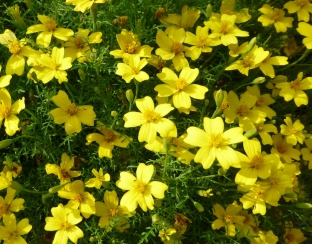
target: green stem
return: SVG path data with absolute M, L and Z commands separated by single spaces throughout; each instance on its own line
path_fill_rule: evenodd
M 111 128 L 112 130 L 113 126 L 118 118 L 119 113 L 120 114 L 124 107 L 124 105 L 122 105 L 122 106 L 119 110 L 117 116 L 115 116 L 113 121 L 109 128 Z
M 90 11 L 91 9 L 91 13 L 93 24 L 93 31 L 96 31 L 97 27 L 96 25 L 97 19 L 97 5 L 96 3 L 92 3 L 94 4 L 92 5 Z
M 71 98 L 72 101 L 75 102 L 75 97 L 70 89 L 68 84 L 65 82 L 64 83 L 65 87 L 69 94 L 70 94 Z
M 184 173 L 179 176 L 174 179 L 176 180 L 180 180 L 178 179 L 182 178 L 187 175 L 198 169 L 202 167 L 202 165 L 200 164 L 198 165 Z
M 208 180 L 216 184 L 223 186 L 235 186 L 238 184 L 234 183 L 222 183 L 209 179 Z
M 37 117 L 30 111 L 28 109 L 24 108 L 23 111 L 24 111 L 30 115 L 31 115 L 31 116 L 36 122 L 40 123 Z
M 305 58 L 311 51 L 310 49 L 307 49 L 303 55 L 297 60 L 289 65 L 283 68 L 277 70 L 278 72 L 282 71 L 286 69 L 288 69 L 293 66 L 295 65 Z
M 49 193 L 48 191 L 34 191 L 23 188 L 23 190 L 21 190 L 32 194 L 37 194 L 41 195 Z
M 212 116 L 211 115 L 211 119 L 215 118 L 219 113 L 220 107 L 217 107 Z
M 135 80 L 134 81 L 136 88 L 135 92 L 135 96 L 133 100 L 130 104 L 129 109 L 130 112 L 132 108 L 132 107 L 136 100 L 138 96 L 139 90 L 139 82 Z

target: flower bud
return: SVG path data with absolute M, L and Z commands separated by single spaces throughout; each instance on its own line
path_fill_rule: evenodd
M 115 111 L 111 111 L 111 116 L 113 117 L 115 117 L 119 114 Z
M 205 106 L 208 106 L 209 105 L 209 101 L 210 100 L 206 99 L 204 101 Z
M 154 206 L 159 208 L 160 207 L 162 206 L 162 200 L 158 199 L 155 199 Z
M 206 9 L 207 19 L 208 20 L 209 20 L 212 14 L 212 5 L 210 4 L 208 4 Z
M 170 142 L 168 138 L 166 137 L 164 138 L 163 139 L 163 145 L 165 149 L 166 152 L 169 152 L 170 150 Z
M 81 80 L 84 81 L 86 76 L 85 75 L 85 71 L 84 73 L 83 69 L 79 68 L 81 69 L 78 69 L 78 73 Z
M 64 185 L 67 185 L 65 184 L 61 184 L 63 185 L 58 185 L 53 187 L 48 190 L 50 194 L 56 193 L 64 187 Z
M 312 204 L 310 203 L 297 203 L 294 205 L 298 208 L 302 208 L 304 209 L 308 208 L 312 208 Z
M 255 79 L 249 84 L 257 85 L 258 84 L 264 83 L 266 81 L 265 77 L 259 77 Z
M 287 193 L 283 195 L 283 197 L 290 198 L 297 198 L 297 194 L 293 192 L 294 193 Z
M 224 98 L 224 94 L 222 90 L 220 88 L 217 92 L 216 90 L 215 97 L 216 104 L 218 108 L 222 105 Z
M 257 129 L 255 128 L 253 128 L 251 129 L 244 134 L 245 137 L 250 138 L 257 134 Z
M 32 6 L 32 1 L 30 0 L 25 0 L 25 2 L 28 8 L 31 9 L 32 9 L 33 5 Z
M 126 97 L 130 104 L 131 103 L 132 103 L 134 98 L 133 91 L 130 89 L 126 91 Z
M 257 39 L 255 36 L 254 38 L 252 38 L 248 44 L 247 49 L 245 53 L 246 54 L 250 52 L 254 47 L 256 45 Z
M 152 216 L 152 223 L 154 224 L 158 222 L 159 222 L 160 218 L 158 213 L 157 213 L 153 215 Z
M 8 7 L 7 11 L 11 14 L 14 19 L 21 28 L 26 29 L 27 27 L 26 23 L 24 21 L 20 15 L 19 8 L 19 6 L 17 5 L 15 5 L 11 7 Z
M 7 147 L 13 143 L 14 141 L 14 139 L 8 139 L 0 141 L 0 149 L 6 148 Z
M 194 205 L 196 209 L 200 212 L 203 212 L 204 211 L 204 207 L 198 202 L 194 202 Z
M 218 175 L 222 176 L 226 174 L 227 170 L 225 170 L 225 169 L 221 167 L 221 168 L 218 169 Z

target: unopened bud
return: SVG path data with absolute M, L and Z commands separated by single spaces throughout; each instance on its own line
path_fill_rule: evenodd
M 152 223 L 154 224 L 158 222 L 159 222 L 160 218 L 159 219 L 159 214 L 155 213 L 157 214 L 152 215 Z
M 132 103 L 134 98 L 133 91 L 130 89 L 126 91 L 126 97 L 130 104 L 131 103 Z
M 203 212 L 204 211 L 204 207 L 198 202 L 194 202 L 194 205 L 196 209 L 200 212 Z
M 58 185 L 53 187 L 48 190 L 50 194 L 56 193 L 63 188 L 65 184 L 61 184 L 63 185 Z
M 266 81 L 265 77 L 259 77 L 255 79 L 249 84 L 257 85 L 258 84 L 264 83 Z
M 7 9 L 8 11 L 12 16 L 17 23 L 20 27 L 26 29 L 27 27 L 26 23 L 24 21 L 20 15 L 19 8 L 19 6 L 17 5 L 13 5 L 15 6 L 10 7 Z
M 30 0 L 24 0 L 26 4 L 29 9 L 32 9 L 33 5 L 32 6 L 32 1 Z
M 208 106 L 209 105 L 209 101 L 210 100 L 206 99 L 204 101 L 205 106 Z
M 287 193 L 283 195 L 284 197 L 289 198 L 297 198 L 297 194 L 295 193 Z
M 154 206 L 159 208 L 160 207 L 162 206 L 162 200 L 158 199 L 155 199 Z
M 85 79 L 85 71 L 84 73 L 83 69 L 79 68 L 81 69 L 78 69 L 78 73 L 81 80 L 84 81 Z
M 225 170 L 225 169 L 221 167 L 221 168 L 218 169 L 218 175 L 222 176 L 226 174 L 227 170 Z
M 248 44 L 247 49 L 245 53 L 246 54 L 250 52 L 254 47 L 256 45 L 257 39 L 255 36 L 254 38 L 252 38 Z
M 312 208 L 312 204 L 310 203 L 297 203 L 294 205 L 298 208 L 302 208 L 304 209 L 308 208 Z
M 111 111 L 111 116 L 113 117 L 115 117 L 119 114 L 115 111 Z
M 8 139 L 0 141 L 0 149 L 6 148 L 7 147 L 13 143 L 14 141 L 14 139 Z
M 206 9 L 207 19 L 208 20 L 209 20 L 212 14 L 212 5 L 210 4 L 208 4 Z
M 163 145 L 165 149 L 166 152 L 169 152 L 170 150 L 170 142 L 168 138 L 166 137 L 164 138 L 163 139 Z
M 244 134 L 245 137 L 250 138 L 257 134 L 257 129 L 255 128 L 253 128 L 251 129 Z
M 220 88 L 217 92 L 216 90 L 215 98 L 216 104 L 218 108 L 222 105 L 224 98 L 224 94 L 222 90 Z
M 94 90 L 96 94 L 100 95 L 100 89 L 98 87 L 94 87 Z

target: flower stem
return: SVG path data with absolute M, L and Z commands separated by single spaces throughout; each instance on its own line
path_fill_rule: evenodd
M 96 31 L 97 27 L 96 25 L 97 19 L 97 5 L 96 3 L 92 3 L 94 4 L 92 5 L 90 11 L 91 9 L 91 13 L 93 24 L 93 31 Z
M 307 49 L 304 53 L 299 59 L 287 66 L 278 70 L 279 71 L 277 72 L 282 71 L 286 69 L 290 69 L 289 68 L 295 65 L 305 58 L 311 51 L 310 49 Z
M 21 190 L 32 194 L 37 194 L 41 195 L 49 193 L 48 191 L 34 191 L 23 188 L 23 190 Z
M 132 108 L 132 107 L 136 100 L 138 96 L 139 90 L 139 82 L 135 80 L 134 82 L 136 87 L 135 94 L 135 96 L 133 100 L 130 104 L 129 109 L 130 112 Z

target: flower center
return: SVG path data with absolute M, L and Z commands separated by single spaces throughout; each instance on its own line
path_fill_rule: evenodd
M 78 109 L 74 103 L 72 103 L 69 107 L 67 111 L 70 115 L 75 115 L 78 111 Z
M 131 43 L 128 43 L 126 46 L 126 53 L 133 54 L 135 53 L 136 49 L 134 48 L 136 48 L 135 44 Z
M 145 189 L 145 186 L 142 181 L 138 180 L 135 181 L 135 186 L 134 187 L 136 191 L 140 193 L 144 193 Z
M 179 78 L 176 82 L 175 84 L 176 88 L 178 91 L 182 91 L 186 89 L 188 85 L 188 84 L 185 80 L 184 78 Z
M 242 105 L 238 108 L 237 113 L 238 114 L 241 116 L 247 116 L 249 112 L 249 108 L 245 105 Z
M 301 88 L 301 80 L 299 79 L 297 79 L 291 82 L 291 87 L 295 90 L 300 90 Z
M 301 7 L 303 7 L 309 5 L 310 1 L 308 0 L 298 0 L 296 4 Z
M 295 236 L 291 233 L 289 233 L 285 236 L 285 240 L 287 243 L 291 243 L 295 241 Z
M 251 67 L 252 65 L 252 61 L 251 57 L 247 55 L 247 56 L 244 57 L 242 61 L 243 61 L 244 68 L 245 67 Z
M 113 131 L 107 131 L 104 136 L 105 140 L 105 141 L 110 142 L 114 141 L 116 137 L 116 136 Z
M 84 44 L 84 40 L 82 38 L 78 37 L 77 36 L 74 40 L 74 45 L 75 43 L 76 48 L 81 49 L 84 47 L 83 42 Z
M 17 54 L 19 53 L 21 49 L 21 45 L 17 42 L 12 42 L 14 43 L 10 43 L 8 46 L 9 50 L 12 54 Z
M 265 191 L 266 190 L 261 189 L 261 187 L 254 187 L 252 190 L 254 194 L 254 198 L 258 200 L 259 199 L 263 199 Z
M 156 10 L 155 14 L 155 18 L 159 18 L 158 19 L 162 17 L 164 15 L 165 9 L 161 7 L 160 7 Z
M 229 223 L 227 224 L 232 224 L 233 222 L 233 216 L 226 214 L 227 215 L 223 215 L 225 216 L 223 217 L 225 222 Z
M 8 237 L 4 240 L 8 240 L 11 241 L 15 240 L 20 236 L 17 231 L 10 231 Z
M 223 22 L 222 22 L 220 26 L 220 32 L 225 35 L 229 33 L 230 28 L 228 24 L 229 23 Z
M 264 130 L 264 126 L 262 125 L 257 125 L 256 128 L 258 132 L 262 132 Z
M 280 184 L 278 184 L 278 179 L 274 178 L 270 178 L 270 183 L 271 187 L 276 187 Z
M 295 130 L 294 126 L 293 128 L 289 128 L 289 135 L 294 134 L 296 134 L 298 132 L 296 128 Z
M 281 20 L 284 16 L 284 14 L 282 10 L 280 9 L 274 9 L 273 11 L 272 18 L 275 22 L 280 21 L 281 21 Z
M 61 174 L 62 178 L 69 179 L 67 178 L 71 178 L 71 176 L 67 170 L 65 169 L 61 169 Z
M 261 96 L 259 97 L 258 98 L 256 104 L 257 107 L 261 107 L 265 105 L 265 102 L 263 97 Z
M 5 118 L 10 115 L 10 107 L 9 107 L 5 105 L 0 105 L 0 118 Z
M 55 61 L 51 60 L 50 67 L 52 70 L 58 70 L 58 69 L 59 63 L 58 65 Z
M 253 168 L 259 169 L 262 165 L 264 162 L 264 160 L 262 156 L 255 155 L 255 157 L 254 155 L 250 163 L 252 169 Z
M 228 102 L 224 101 L 223 101 L 219 109 L 221 111 L 223 111 L 228 108 Z
M 198 47 L 203 47 L 207 45 L 207 38 L 203 37 L 199 37 L 197 44 Z
M 159 115 L 152 110 L 146 110 L 144 113 L 144 115 L 145 119 L 149 122 L 155 122 L 157 119 L 158 121 Z
M 65 231 L 69 229 L 71 226 L 71 224 L 66 221 L 62 223 L 60 229 L 61 230 L 65 230 Z
M 182 44 L 178 42 L 174 42 L 172 45 L 171 49 L 173 53 L 174 52 L 176 54 L 180 53 L 182 49 Z
M 56 30 L 57 24 L 55 20 L 51 19 L 47 20 L 44 24 L 44 25 L 49 32 L 52 32 Z
M 76 194 L 74 198 L 74 200 L 80 203 L 84 202 L 85 199 L 83 195 L 81 194 Z
M 224 138 L 222 137 L 222 133 L 217 133 L 219 134 L 211 134 L 210 137 L 210 142 L 211 146 L 215 148 L 219 148 L 222 144 L 224 142 Z
M 113 217 L 118 214 L 118 209 L 117 208 L 115 209 L 111 209 L 109 210 L 110 214 L 108 214 L 112 217 Z
M 281 145 L 277 146 L 277 151 L 281 154 L 285 153 L 287 150 L 287 146 L 285 145 Z
M 9 205 L 5 203 L 1 203 L 0 206 L 0 217 L 1 217 L 6 214 L 8 213 L 9 209 Z

